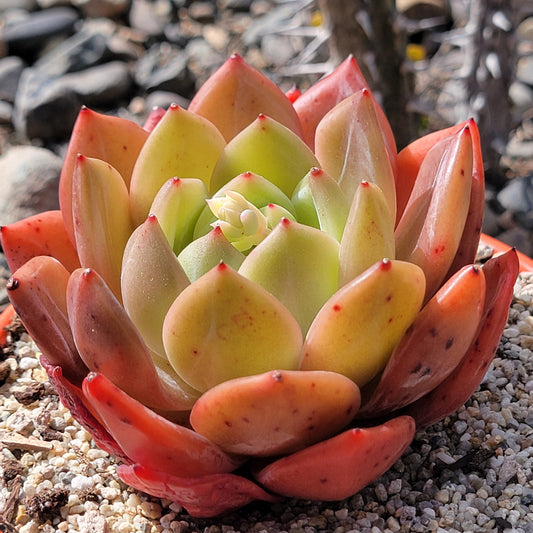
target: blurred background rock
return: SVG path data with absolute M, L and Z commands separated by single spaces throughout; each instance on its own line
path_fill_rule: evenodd
M 356 57 L 386 111 L 400 147 L 424 133 L 474 117 L 481 128 L 487 179 L 487 199 L 484 231 L 532 256 L 533 252 L 533 0 L 318 0 L 0 0 L 0 226 L 45 209 L 57 209 L 57 179 L 70 133 L 81 104 L 142 123 L 153 106 L 167 107 L 173 101 L 184 107 L 201 84 L 233 52 L 238 52 L 254 67 L 261 70 L 285 90 L 296 84 L 303 90 L 337 66 L 350 53 Z M 0 254 L 0 280 L 9 276 Z M 0 294 L 0 305 L 6 302 L 5 291 Z

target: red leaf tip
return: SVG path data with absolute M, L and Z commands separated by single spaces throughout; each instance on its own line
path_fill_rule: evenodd
M 387 271 L 391 269 L 392 263 L 390 259 L 388 258 L 383 258 L 381 261 L 380 265 L 380 269 L 384 271 Z

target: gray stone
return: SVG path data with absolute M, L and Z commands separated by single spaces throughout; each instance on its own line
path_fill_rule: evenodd
M 12 124 L 13 120 L 13 105 L 8 102 L 0 100 L 0 125 L 8 125 Z
M 128 67 L 124 62 L 114 61 L 103 65 L 98 65 L 80 72 L 68 74 L 57 80 L 57 84 L 64 87 L 68 90 L 73 91 L 78 97 L 78 101 L 87 106 L 102 106 L 115 104 L 121 99 L 126 97 L 130 92 L 133 80 Z
M 497 195 L 497 199 L 501 206 L 514 215 L 514 217 L 521 226 L 529 229 L 533 229 L 533 175 L 526 177 L 517 177 L 511 180 Z
M 108 37 L 100 32 L 89 33 L 85 31 L 81 31 L 62 42 L 40 58 L 34 65 L 34 66 L 47 75 L 53 77 L 59 76 L 71 72 L 80 71 L 106 61 L 109 55 L 109 49 L 107 45 Z
M 297 53 L 291 43 L 290 39 L 285 36 L 278 34 L 270 34 L 264 36 L 261 40 L 261 52 L 264 59 L 273 65 L 278 66 L 287 65 L 290 60 Z
M 8 56 L 0 60 L 0 100 L 3 100 L 12 103 L 14 102 L 19 81 L 22 72 L 25 67 L 24 61 L 20 58 L 16 56 Z
M 195 1 L 189 6 L 188 11 L 188 15 L 193 19 L 203 24 L 212 23 L 215 21 L 216 13 L 216 7 L 213 2 L 205 1 Z
M 70 134 L 81 105 L 78 95 L 70 88 L 64 84 L 43 75 L 33 68 L 26 68 L 23 72 L 20 79 L 19 88 L 15 102 L 14 125 L 17 131 L 22 135 L 30 139 L 37 138 L 48 140 L 54 140 L 63 139 Z
M 512 139 L 508 144 L 506 150 L 506 155 L 511 158 L 524 159 L 529 159 L 533 158 L 533 141 L 524 140 L 516 139 Z
M 77 11 L 68 7 L 57 7 L 40 11 L 36 11 L 31 13 L 27 16 L 8 24 L 3 28 L 2 37 L 5 41 L 11 54 L 24 56 L 41 50 L 46 42 L 61 35 L 68 35 L 73 33 L 75 24 L 79 19 Z
M 102 17 L 116 18 L 125 14 L 129 8 L 131 0 L 71 0 L 72 5 L 80 9 L 85 16 L 97 18 Z
M 171 23 L 171 4 L 169 3 L 160 1 L 155 4 L 147 0 L 133 0 L 129 14 L 129 22 L 132 27 L 143 32 L 148 36 L 153 37 L 161 37 L 167 24 Z
M 516 112 L 521 114 L 532 107 L 533 107 L 533 89 L 529 86 L 525 84 L 518 81 L 515 81 L 511 86 L 509 90 L 509 95 L 514 106 Z
M 517 79 L 523 83 L 533 87 L 533 57 L 523 57 L 519 59 L 517 66 Z
M 48 149 L 31 146 L 16 146 L 10 148 L 0 159 L 0 226 L 12 223 L 28 216 L 44 211 L 58 208 L 58 182 L 63 160 Z
M 217 5 L 219 9 L 227 9 L 238 12 L 249 12 L 253 3 L 253 0 L 218 0 Z
M 28 11 L 33 11 L 37 6 L 37 0 L 0 0 L 0 12 L 4 12 L 13 9 L 19 9 Z
M 155 91 L 147 95 L 145 102 L 145 106 L 148 111 L 156 107 L 167 109 L 172 104 L 176 104 L 183 108 L 187 108 L 189 103 L 188 99 L 184 99 L 181 95 L 172 92 L 162 91 Z
M 166 43 L 156 45 L 152 46 L 145 56 L 139 60 L 135 77 L 136 83 L 148 92 L 159 90 L 173 92 L 188 97 L 194 89 L 195 85 L 195 80 L 188 66 L 188 56 L 177 48 Z

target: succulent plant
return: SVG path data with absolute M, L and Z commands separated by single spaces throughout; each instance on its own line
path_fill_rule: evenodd
M 99 446 L 122 459 L 117 473 L 124 482 L 151 494 L 181 503 L 192 516 L 214 516 L 256 500 L 275 501 L 282 496 L 333 501 L 349 497 L 387 470 L 410 444 L 416 430 L 456 411 L 478 386 L 493 356 L 505 323 L 519 264 L 514 249 L 495 256 L 482 265 L 475 264 L 483 211 L 484 179 L 478 130 L 473 120 L 421 137 L 398 153 L 386 118 L 352 57 L 306 92 L 287 95 L 235 54 L 203 85 L 186 110 L 174 105 L 153 111 L 144 127 L 83 108 L 75 124 L 60 180 L 60 210 L 46 212 L 2 228 L 1 239 L 13 275 L 7 286 L 11 302 L 41 351 L 41 361 L 62 400 Z

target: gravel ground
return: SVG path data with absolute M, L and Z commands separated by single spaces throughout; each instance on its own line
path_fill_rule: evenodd
M 312 533 L 321 531 L 374 533 L 387 532 L 533 532 L 533 274 L 524 274 L 518 279 L 508 322 L 496 358 L 483 383 L 467 404 L 456 414 L 418 433 L 412 445 L 390 471 L 352 498 L 339 502 L 310 502 L 287 500 L 275 505 L 254 504 L 219 519 L 192 519 L 179 505 L 150 497 L 126 486 L 115 476 L 116 461 L 93 446 L 90 437 L 61 405 L 37 360 L 38 352 L 22 328 L 14 326 L 0 369 L 0 438 L 2 445 L 0 462 L 0 531 L 27 533 L 63 531 L 84 533 L 131 532 L 151 533 L 198 532 L 216 533 L 245 532 L 271 532 Z

